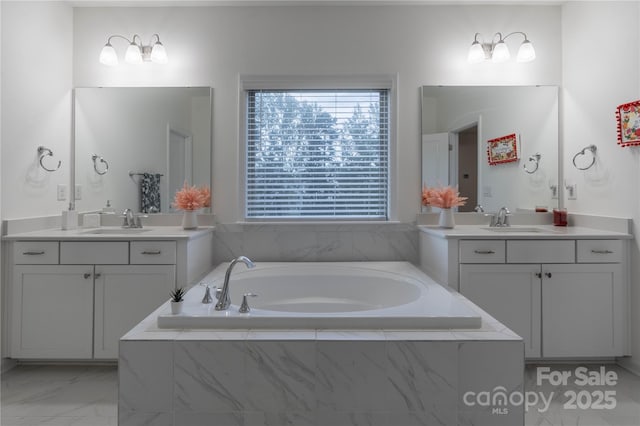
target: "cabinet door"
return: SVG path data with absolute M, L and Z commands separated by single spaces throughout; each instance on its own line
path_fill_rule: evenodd
M 540 265 L 492 265 L 460 264 L 460 292 L 499 321 L 523 338 L 525 345 L 525 356 L 531 358 L 537 358 L 541 356 L 540 347 Z
M 20 359 L 87 359 L 92 357 L 93 311 L 94 288 L 93 283 L 93 266 L 53 265 L 14 266 L 14 277 L 11 288 L 11 356 Z
M 147 266 L 139 265 L 96 265 L 96 279 L 94 357 L 98 359 L 116 359 L 118 355 L 118 341 L 122 336 L 159 306 L 170 298 L 170 292 L 175 286 L 175 265 L 151 265 Z
M 625 296 L 621 264 L 575 264 L 573 265 L 543 265 L 542 291 L 543 355 L 547 357 L 607 357 L 624 355 L 626 347 L 626 321 Z

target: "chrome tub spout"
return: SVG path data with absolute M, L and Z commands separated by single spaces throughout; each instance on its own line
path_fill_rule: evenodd
M 231 261 L 226 271 L 225 276 L 223 287 L 221 291 L 217 302 L 215 306 L 215 310 L 227 310 L 230 304 L 229 287 L 230 276 L 233 268 L 237 262 L 241 262 L 245 264 L 247 268 L 253 268 L 255 265 L 251 260 L 244 256 L 239 256 Z

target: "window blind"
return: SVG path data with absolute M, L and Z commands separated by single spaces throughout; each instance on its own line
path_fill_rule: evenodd
M 388 218 L 389 132 L 389 89 L 365 90 L 247 90 L 245 214 L 247 218 L 349 218 L 384 219 Z

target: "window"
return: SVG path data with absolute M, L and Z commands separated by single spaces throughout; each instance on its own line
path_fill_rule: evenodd
M 389 89 L 319 90 L 262 90 L 246 90 L 246 143 L 245 216 L 250 219 L 306 218 L 311 219 L 388 219 L 389 155 Z

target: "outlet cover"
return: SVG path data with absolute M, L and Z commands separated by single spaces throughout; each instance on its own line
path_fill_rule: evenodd
M 81 200 L 82 198 L 82 185 L 78 184 L 75 185 L 74 199 L 77 200 Z
M 568 199 L 571 200 L 577 200 L 577 184 L 571 184 L 573 185 L 568 185 L 566 186 Z

